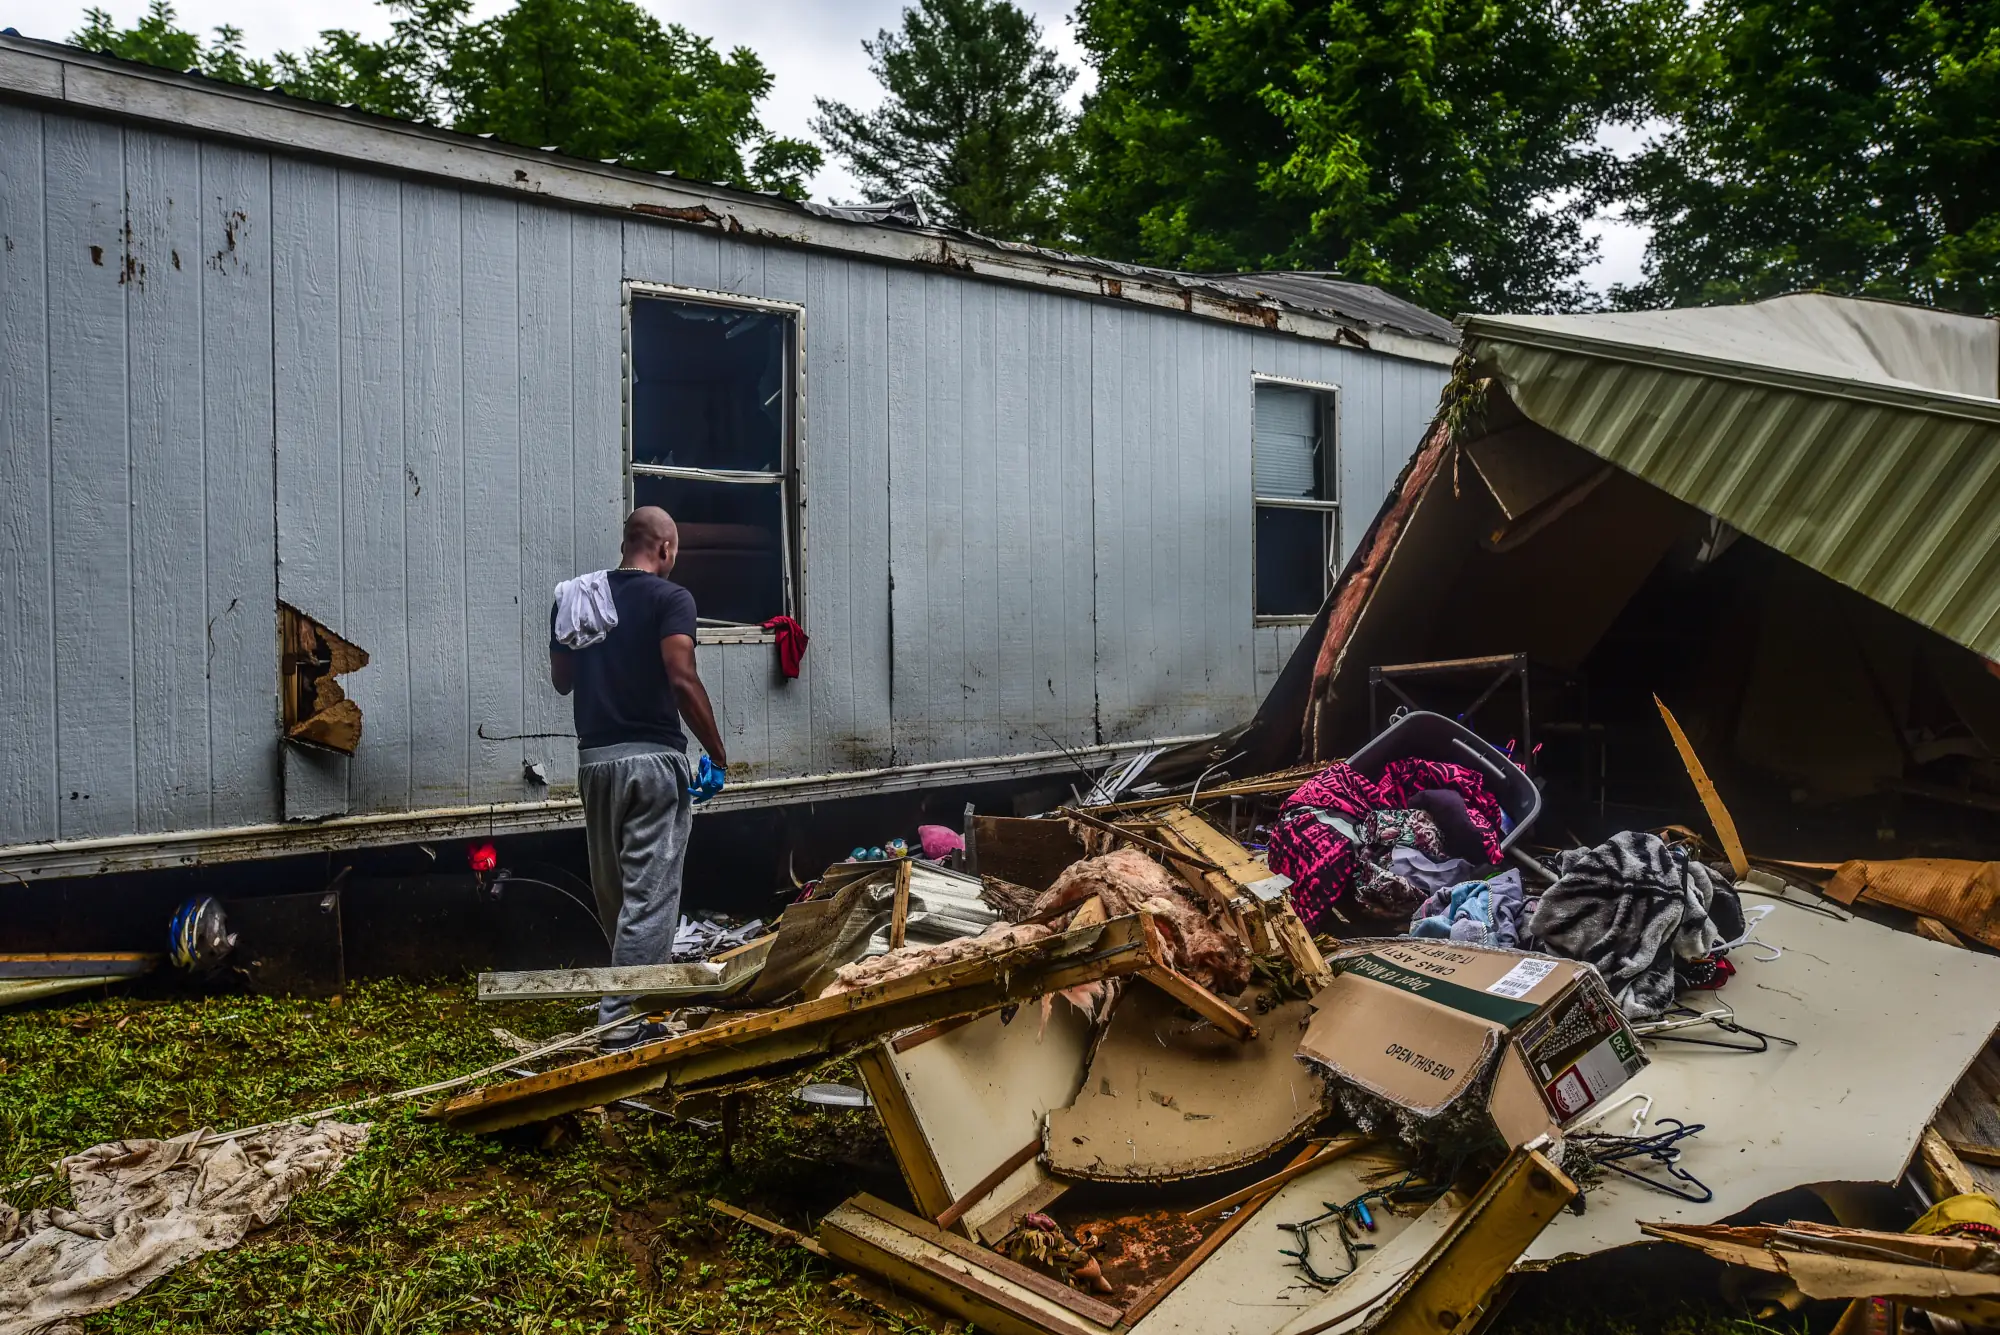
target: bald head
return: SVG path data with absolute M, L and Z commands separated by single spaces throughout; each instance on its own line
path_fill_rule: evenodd
M 633 511 L 625 521 L 621 551 L 624 566 L 648 570 L 663 576 L 670 574 L 677 556 L 678 532 L 675 522 L 665 509 L 655 506 L 641 506 Z

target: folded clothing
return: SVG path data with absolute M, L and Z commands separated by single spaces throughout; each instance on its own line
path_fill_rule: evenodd
M 1593 964 L 1627 1017 L 1635 1021 L 1656 1018 L 1676 1003 L 1675 962 L 1708 959 L 1726 944 L 1709 912 L 1720 888 L 1733 899 L 1733 891 L 1706 867 L 1653 835 L 1627 831 L 1594 848 L 1569 850 L 1559 856 L 1557 883 L 1545 890 L 1529 924 L 1530 933 L 1548 953 Z
M 1300 787 L 1285 802 L 1268 838 L 1268 860 L 1272 871 L 1289 877 L 1294 907 L 1309 929 L 1317 930 L 1334 916 L 1334 905 L 1355 890 L 1355 908 L 1366 914 L 1404 918 L 1436 887 L 1397 877 L 1389 863 L 1394 847 L 1413 847 L 1431 857 L 1478 858 L 1482 866 L 1499 860 L 1502 816 L 1499 803 L 1476 771 L 1454 764 L 1406 757 L 1387 763 L 1380 781 L 1371 780 L 1344 762 L 1337 762 Z M 1457 837 L 1447 837 L 1431 810 L 1443 810 Z M 1378 813 L 1395 813 L 1364 828 L 1365 819 Z

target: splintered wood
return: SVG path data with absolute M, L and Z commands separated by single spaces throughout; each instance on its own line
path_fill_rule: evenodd
M 677 1093 L 735 1088 L 777 1078 L 883 1035 L 962 1015 L 975 1015 L 1087 983 L 1161 966 L 1147 916 L 1138 914 L 1055 936 L 1013 949 L 969 958 L 875 985 L 775 1010 L 753 1013 L 659 1042 L 595 1058 L 462 1096 L 433 1109 L 433 1115 L 458 1128 L 476 1132 L 499 1131 L 666 1087 Z

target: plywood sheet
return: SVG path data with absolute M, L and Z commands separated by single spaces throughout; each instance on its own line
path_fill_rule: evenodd
M 1082 1083 L 1088 1027 L 1074 1007 L 1058 999 L 1044 1029 L 1036 1007 L 1023 1007 L 1008 1024 L 996 1011 L 897 1053 L 891 1048 L 890 1062 L 952 1200 L 959 1200 L 1016 1152 L 1040 1137 L 1044 1115 L 1073 1101 Z M 1040 1163 L 1029 1161 L 1004 1180 L 965 1216 L 975 1233 L 1019 1199 L 1049 1181 Z
M 1683 1145 L 1682 1166 L 1716 1191 L 1708 1204 L 1687 1203 L 1622 1178 L 1591 1193 L 1586 1214 L 1560 1216 L 1525 1253 L 1528 1264 L 1593 1253 L 1642 1240 L 1637 1221 L 1717 1223 L 1780 1191 L 1821 1182 L 1892 1182 L 1900 1176 L 1923 1131 L 2000 1023 L 2000 959 L 1941 944 L 1856 918 L 1842 921 L 1745 890 L 1745 912 L 1771 908 L 1754 935 L 1784 953 L 1766 962 L 1754 946 L 1731 952 L 1739 972 L 1719 994 L 1692 994 L 1702 1005 L 1729 1002 L 1744 1026 L 1795 1040 L 1755 1055 L 1652 1039 L 1644 1045 L 1652 1064 L 1629 1088 L 1653 1096 L 1652 1118 L 1673 1117 L 1705 1129 Z M 1623 1114 L 1615 1113 L 1605 1129 L 1629 1129 Z
M 1173 1000 L 1151 986 L 1128 985 L 1073 1106 L 1050 1113 L 1043 1160 L 1057 1175 L 1103 1180 L 1160 1180 L 1222 1171 L 1255 1161 L 1295 1137 L 1322 1116 L 1327 1098 L 1324 1080 L 1293 1057 L 1308 1013 L 1308 1002 L 1290 1002 L 1256 1018 L 1258 1037 L 1246 1043 L 1231 1039 L 1206 1022 L 1189 1018 Z M 1255 989 L 1246 993 L 1241 1008 L 1254 1015 Z

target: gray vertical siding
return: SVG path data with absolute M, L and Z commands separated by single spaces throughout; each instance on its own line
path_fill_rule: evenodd
M 703 645 L 699 659 L 745 777 L 834 772 L 1201 732 L 1246 718 L 1301 636 L 1301 627 L 1251 624 L 1251 377 L 1263 373 L 1339 387 L 1344 560 L 1430 417 L 1443 368 L 1178 316 L 509 199 L 0 105 L 0 686 L 10 737 L 0 752 L 0 844 L 537 798 L 525 766 L 573 782 L 568 706 L 545 685 L 547 597 L 558 579 L 614 561 L 623 505 L 622 281 L 638 280 L 796 303 L 803 308 L 803 677 L 785 682 L 769 645 Z M 365 715 L 364 743 L 351 760 L 278 745 L 274 606 L 281 597 L 368 651 L 371 665 L 342 681 Z

